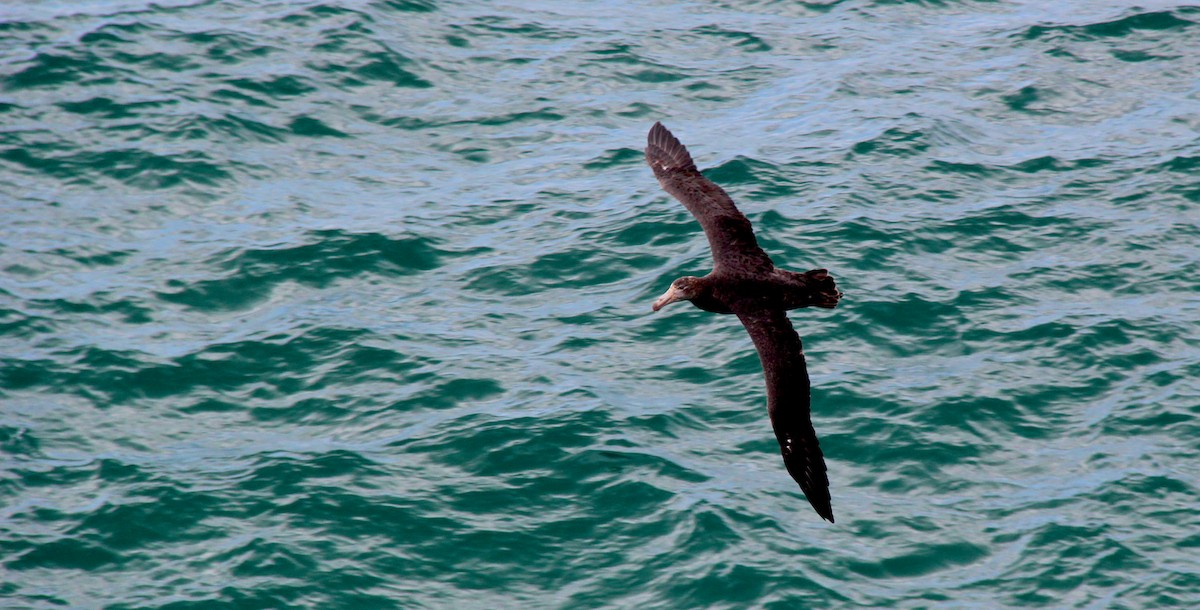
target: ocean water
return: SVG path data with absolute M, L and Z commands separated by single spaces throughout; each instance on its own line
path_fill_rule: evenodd
M 858 1 L 547 2 L 355 1 L 331 2 L 90 0 L 0 4 L 0 606 L 7 608 L 1153 608 L 1200 607 L 1200 8 L 1170 2 Z M 737 320 L 678 304 L 652 315 L 649 305 L 675 277 L 708 271 L 708 246 L 691 216 L 660 189 L 641 156 L 648 128 L 661 119 L 746 212 L 775 262 L 790 269 L 829 268 L 847 295 L 837 309 L 791 312 L 809 358 L 815 424 L 827 457 L 836 524 L 821 522 L 784 469 L 768 422 L 758 356 Z

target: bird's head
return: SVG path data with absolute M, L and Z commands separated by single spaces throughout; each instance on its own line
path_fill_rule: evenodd
M 653 311 L 657 311 L 663 307 L 671 303 L 682 300 L 691 300 L 699 296 L 703 287 L 699 277 L 684 276 L 675 280 L 666 292 L 653 303 L 652 307 Z

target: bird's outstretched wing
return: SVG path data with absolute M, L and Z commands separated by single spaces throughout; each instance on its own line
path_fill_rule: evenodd
M 684 205 L 700 223 L 708 239 L 714 262 L 714 272 L 721 274 L 763 274 L 774 268 L 771 260 L 758 245 L 750 222 L 737 208 L 726 192 L 699 172 L 686 148 L 660 123 L 656 122 L 649 132 L 646 158 L 661 186 Z
M 834 522 L 825 461 L 811 420 L 810 409 L 810 386 L 801 340 L 783 310 L 765 309 L 748 309 L 735 312 L 747 330 L 758 352 L 766 380 L 769 414 L 787 470 L 796 481 L 817 513 L 830 522 Z

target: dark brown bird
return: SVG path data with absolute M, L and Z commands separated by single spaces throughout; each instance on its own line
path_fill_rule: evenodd
M 737 315 L 757 348 L 766 381 L 769 415 L 786 467 L 818 514 L 830 522 L 834 521 L 824 458 L 810 416 L 810 385 L 801 340 L 786 315 L 787 310 L 811 306 L 835 308 L 842 294 L 825 268 L 798 273 L 777 268 L 758 244 L 750 223 L 725 192 L 699 172 L 685 147 L 659 122 L 649 131 L 646 158 L 662 188 L 680 201 L 699 222 L 709 242 L 714 264 L 711 272 L 703 277 L 682 277 L 674 281 L 666 292 L 652 304 L 654 312 L 675 301 L 689 300 L 698 308 L 711 312 Z

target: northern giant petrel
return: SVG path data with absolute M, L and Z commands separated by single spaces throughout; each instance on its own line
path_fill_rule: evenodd
M 787 310 L 811 306 L 834 309 L 843 293 L 837 290 L 834 279 L 824 268 L 798 273 L 777 268 L 758 245 L 750 223 L 721 188 L 700 174 L 686 148 L 659 122 L 649 131 L 646 158 L 662 188 L 681 202 L 700 223 L 708 239 L 714 263 L 712 272 L 703 277 L 682 277 L 675 280 L 664 294 L 652 304 L 654 312 L 675 301 L 689 300 L 698 308 L 711 312 L 737 315 L 749 334 L 759 354 L 767 386 L 768 410 L 786 467 L 818 514 L 829 522 L 834 522 L 826 466 L 810 416 L 810 387 L 801 340 L 786 315 Z

